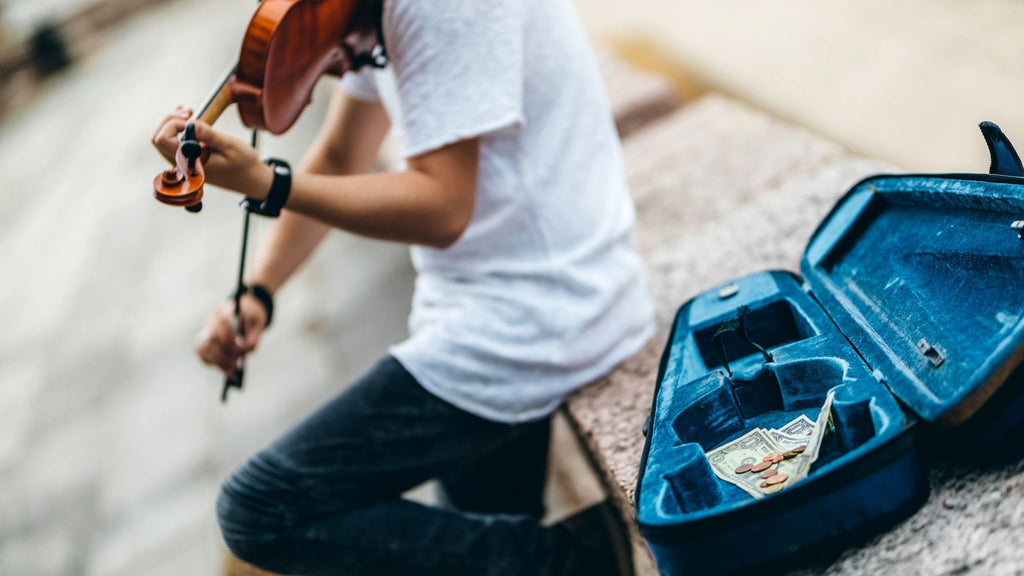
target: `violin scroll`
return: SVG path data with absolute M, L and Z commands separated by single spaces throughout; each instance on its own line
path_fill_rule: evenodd
M 202 211 L 202 200 L 204 191 L 205 173 L 202 162 L 207 154 L 205 149 L 196 137 L 194 124 L 188 123 L 176 155 L 176 165 L 164 171 L 154 179 L 154 195 L 157 200 L 168 205 L 185 207 L 189 212 L 196 213 Z

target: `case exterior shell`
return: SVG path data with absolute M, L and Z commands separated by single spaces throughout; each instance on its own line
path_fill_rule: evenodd
M 879 175 L 858 183 L 841 199 L 813 236 L 801 264 L 802 278 L 780 271 L 754 274 L 696 296 L 679 309 L 662 359 L 636 494 L 636 519 L 664 575 L 734 573 L 770 565 L 807 549 L 842 548 L 911 514 L 927 499 L 926 464 L 920 456 L 927 442 L 958 442 L 977 450 L 1000 451 L 1024 441 L 1024 242 L 1012 225 L 1024 217 L 1024 177 L 997 175 Z M 756 427 L 775 427 L 802 413 L 813 419 L 828 390 L 834 391 L 835 434 L 807 478 L 780 492 L 757 501 L 711 474 L 704 453 Z M 742 306 L 750 308 L 746 318 L 750 339 L 770 353 L 772 362 L 740 339 L 714 341 L 716 330 Z M 994 166 L 1011 173 L 1021 164 L 998 128 L 988 137 Z

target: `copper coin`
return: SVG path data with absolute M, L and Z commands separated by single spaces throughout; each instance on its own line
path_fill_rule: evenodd
M 777 464 L 785 460 L 785 458 L 781 455 L 775 455 L 775 456 L 770 462 L 773 464 Z
M 763 461 L 770 461 L 774 460 L 777 456 L 780 456 L 776 453 L 771 453 L 763 458 Z
M 743 474 L 751 471 L 752 465 L 752 464 L 747 463 L 749 464 L 743 464 L 736 468 L 735 471 L 736 474 Z
M 763 481 L 769 484 L 767 485 L 772 485 L 784 483 L 788 479 L 788 475 L 784 473 L 779 473 Z
M 765 479 L 769 478 L 779 473 L 779 469 L 770 469 L 761 473 L 761 478 Z
M 755 464 L 751 467 L 750 471 L 755 473 L 764 471 L 765 470 L 772 466 L 772 463 L 763 461 L 759 463 Z
M 770 485 L 767 480 L 764 480 L 758 485 L 762 488 L 766 488 Z
M 799 454 L 804 452 L 806 448 L 806 445 L 801 445 L 803 446 L 797 446 L 790 451 Z

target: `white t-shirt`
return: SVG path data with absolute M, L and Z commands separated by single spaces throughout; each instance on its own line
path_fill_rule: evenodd
M 391 64 L 383 70 L 366 69 L 342 79 L 342 87 L 355 98 L 380 99 L 404 143 L 404 157 L 416 156 L 466 138 L 482 137 L 473 219 L 459 240 L 444 251 L 415 245 L 410 252 L 418 274 L 409 325 L 410 337 L 389 351 L 430 392 L 456 406 L 492 421 L 511 422 L 534 420 L 552 413 L 570 391 L 603 375 L 642 347 L 653 333 L 653 309 L 631 232 L 635 216 L 624 178 L 619 144 L 596 63 L 570 0 L 384 0 L 383 34 Z

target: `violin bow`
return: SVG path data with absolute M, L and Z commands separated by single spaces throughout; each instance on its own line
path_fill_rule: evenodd
M 241 299 L 245 290 L 244 277 L 251 217 L 254 207 L 248 197 L 242 200 L 240 205 L 243 209 L 243 226 L 239 266 L 234 297 L 234 305 L 233 328 L 235 333 L 242 338 L 245 339 L 245 324 L 241 316 Z M 226 404 L 229 393 L 232 388 L 242 389 L 245 371 L 244 356 L 242 356 L 232 376 L 226 377 L 222 389 L 221 402 Z M 259 130 L 253 129 L 251 139 L 251 145 L 258 153 L 259 147 Z

